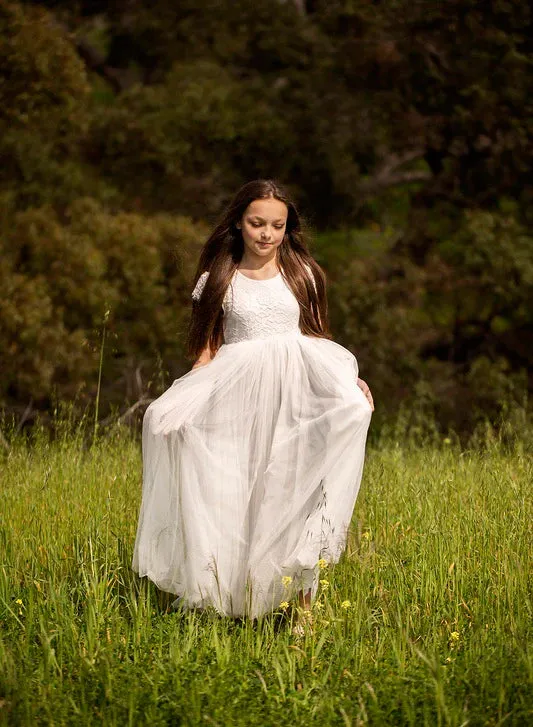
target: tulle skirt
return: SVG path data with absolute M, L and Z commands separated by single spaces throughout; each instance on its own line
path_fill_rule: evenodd
M 135 572 L 152 580 L 160 589 L 180 596 L 186 609 L 213 606 L 220 614 L 255 617 L 272 611 L 303 589 L 315 596 L 318 583 L 318 559 L 336 563 L 346 545 L 347 534 L 361 480 L 371 407 L 357 384 L 358 367 L 355 357 L 345 348 L 330 340 L 307 336 L 298 333 L 222 345 L 213 361 L 182 376 L 148 407 L 143 420 L 143 491 L 132 565 Z

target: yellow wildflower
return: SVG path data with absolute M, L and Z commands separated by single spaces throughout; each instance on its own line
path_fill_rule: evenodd
M 283 610 L 285 610 L 289 607 L 289 603 L 287 601 L 283 601 L 279 604 L 279 608 Z
M 326 590 L 329 586 L 329 581 L 326 579 L 321 579 L 319 582 L 323 589 Z
M 318 601 L 317 600 L 314 604 L 314 608 L 317 610 L 321 610 L 324 608 L 324 604 L 322 602 Z
M 282 583 L 284 587 L 288 587 L 292 582 L 292 580 L 293 580 L 291 576 L 285 576 L 283 577 L 282 578 Z
M 23 601 L 20 598 L 15 601 L 16 604 L 21 606 L 23 605 Z
M 453 641 L 458 641 L 460 638 L 460 633 L 456 631 L 452 631 L 450 635 L 450 640 Z
M 366 531 L 362 533 L 362 538 L 367 540 L 370 539 L 370 532 L 368 531 Z
M 318 560 L 318 566 L 320 570 L 326 569 L 328 566 L 328 564 L 326 560 L 322 558 Z
M 348 600 L 344 600 L 341 604 L 341 608 L 347 610 L 345 609 L 349 609 L 351 606 L 351 602 Z

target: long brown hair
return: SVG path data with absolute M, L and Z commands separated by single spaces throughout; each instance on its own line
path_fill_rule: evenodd
M 201 253 L 195 277 L 195 284 L 203 272 L 208 271 L 209 275 L 199 301 L 194 301 L 188 336 L 188 356 L 195 360 L 208 345 L 213 354 L 223 342 L 223 320 L 222 305 L 226 291 L 243 255 L 244 245 L 241 230 L 236 227 L 250 203 L 257 199 L 274 198 L 287 205 L 288 213 L 285 236 L 278 250 L 278 261 L 283 277 L 294 294 L 300 306 L 300 330 L 307 335 L 329 338 L 325 276 L 322 270 L 312 257 L 305 242 L 300 217 L 294 203 L 286 191 L 273 181 L 259 179 L 248 183 L 241 187 L 207 241 Z M 310 268 L 315 281 L 316 289 L 307 271 L 305 265 Z

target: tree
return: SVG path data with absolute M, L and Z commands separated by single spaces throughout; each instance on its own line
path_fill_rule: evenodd
M 61 400 L 79 397 L 81 403 L 92 400 L 96 385 L 103 320 L 108 318 L 109 346 L 105 356 L 104 399 L 122 406 L 125 394 L 129 400 L 147 391 L 163 361 L 171 376 L 184 371 L 183 340 L 188 318 L 189 294 L 199 246 L 207 230 L 201 225 L 193 225 L 188 219 L 163 215 L 148 217 L 122 212 L 115 215 L 106 212 L 95 200 L 79 198 L 61 217 L 51 209 L 44 207 L 18 213 L 9 234 L 1 240 L 1 281 L 6 294 L 0 302 L 0 345 L 3 374 L 0 395 L 4 405 L 33 400 L 37 407 L 46 407 L 55 393 Z M 138 391 L 139 371 L 142 375 L 144 391 Z
M 6 210 L 21 208 L 53 198 L 71 199 L 84 189 L 83 175 L 75 160 L 78 144 L 87 127 L 86 106 L 90 88 L 84 66 L 64 32 L 55 25 L 51 16 L 41 9 L 7 2 L 0 6 L 0 203 Z

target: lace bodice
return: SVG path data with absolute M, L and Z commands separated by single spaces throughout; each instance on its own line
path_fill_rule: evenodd
M 299 323 L 300 309 L 297 300 L 280 273 L 275 277 L 265 280 L 250 279 L 237 269 L 226 292 L 223 305 L 224 317 L 224 343 L 234 343 L 251 339 L 264 338 L 281 334 L 300 334 Z M 200 277 L 192 294 L 192 298 L 199 301 L 209 273 L 205 271 Z

